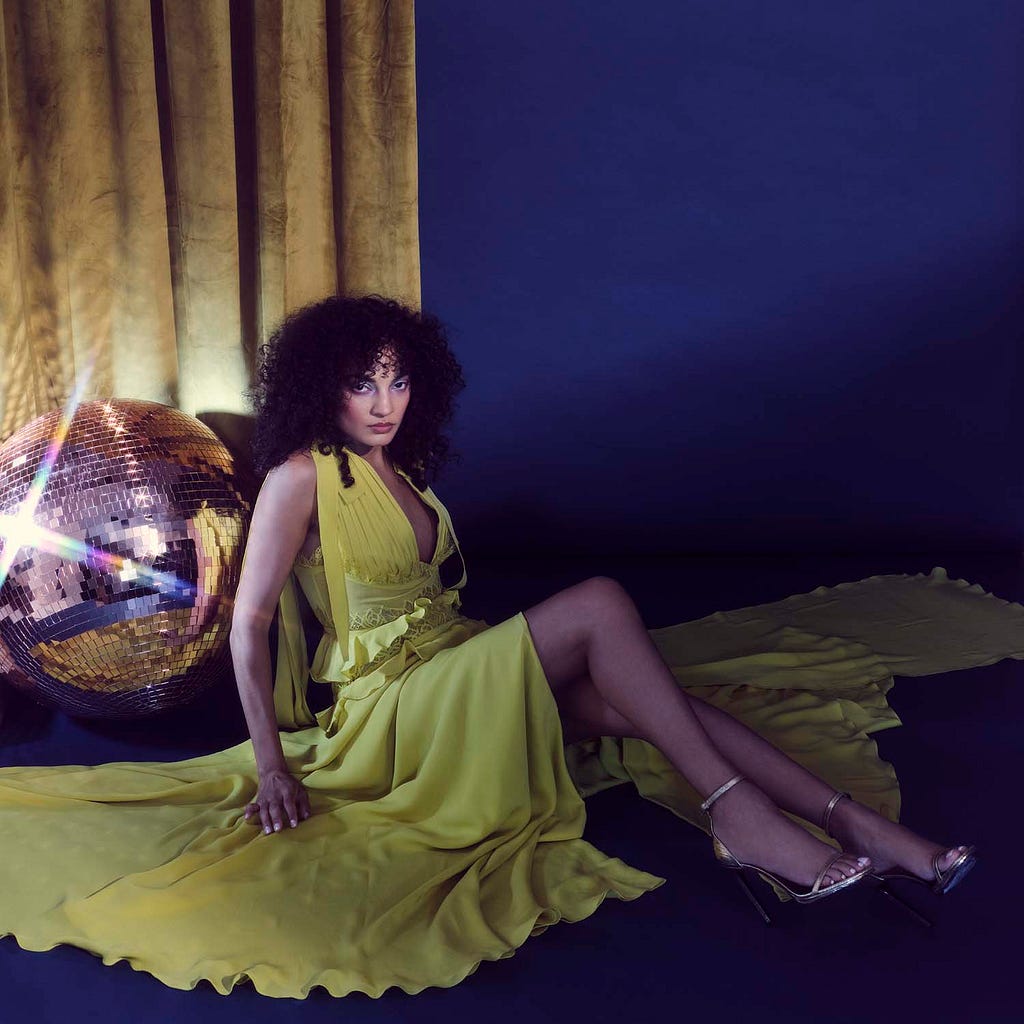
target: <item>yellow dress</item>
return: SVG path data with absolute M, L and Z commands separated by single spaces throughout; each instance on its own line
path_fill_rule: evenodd
M 191 989 L 204 979 L 224 995 L 245 981 L 267 996 L 304 998 L 318 984 L 335 996 L 455 986 L 486 961 L 508 957 L 555 922 L 583 920 L 608 896 L 631 901 L 667 881 L 597 849 L 583 838 L 586 795 L 631 780 L 641 794 L 699 825 L 698 797 L 658 751 L 645 741 L 607 737 L 564 746 L 557 708 L 522 612 L 494 626 L 461 615 L 459 593 L 467 577 L 442 587 L 440 565 L 461 555 L 449 514 L 430 487 L 418 493 L 438 515 L 437 547 L 430 563 L 420 561 L 410 521 L 368 462 L 349 452 L 355 487 L 343 488 L 336 462 L 316 452 L 321 557 L 297 561 L 281 596 L 274 698 L 287 765 L 309 790 L 312 817 L 268 836 L 242 815 L 259 786 L 251 742 L 181 761 L 0 768 L 0 931 L 31 951 L 68 943 L 91 951 L 109 965 L 123 959 L 174 988 Z M 893 674 L 920 675 L 1024 656 L 1024 608 L 945 575 L 940 566 L 927 576 L 880 576 L 649 632 L 682 686 L 728 709 L 831 782 L 896 819 L 899 808 L 895 774 L 879 757 L 869 733 L 900 723 L 884 699 Z M 299 614 L 300 589 L 323 627 L 323 637 L 309 662 Z M 332 686 L 334 702 L 314 716 L 305 701 L 307 679 Z

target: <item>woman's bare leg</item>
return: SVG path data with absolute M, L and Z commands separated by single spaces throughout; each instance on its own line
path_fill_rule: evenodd
M 587 674 L 608 705 L 636 727 L 638 736 L 654 744 L 704 797 L 738 772 L 737 764 L 715 744 L 654 645 L 631 598 L 617 582 L 607 577 L 594 577 L 551 597 L 525 612 L 535 646 L 557 702 L 561 690 Z M 757 864 L 808 888 L 836 851 L 784 816 L 761 788 L 752 779 L 731 789 L 713 805 L 715 830 L 737 859 Z M 833 790 L 808 772 L 804 787 L 788 801 L 803 808 L 795 813 L 819 818 Z M 854 854 L 838 859 L 826 875 L 826 881 L 836 881 L 862 868 Z
M 824 792 L 826 802 L 834 792 L 833 788 L 773 746 L 764 738 L 724 711 L 692 695 L 687 694 L 702 724 L 720 750 L 734 761 L 743 772 L 750 775 L 778 805 L 820 826 L 821 810 L 811 816 L 799 807 L 823 808 L 824 804 L 816 803 Z M 933 878 L 932 859 L 936 853 L 946 851 L 938 864 L 943 870 L 959 856 L 959 848 L 948 848 L 922 838 L 904 826 L 891 821 L 870 808 L 850 800 L 842 800 L 834 807 L 830 822 L 830 831 L 845 850 L 870 857 L 874 871 L 883 871 L 898 865 L 926 879 Z
M 680 689 L 714 746 L 778 806 L 820 826 L 823 810 L 835 790 L 774 746 L 770 742 L 726 712 Z M 928 841 L 864 806 L 843 799 L 834 809 L 829 827 L 846 851 L 869 856 L 876 871 L 899 865 L 925 878 L 933 877 L 931 861 L 936 852 L 947 851 L 939 863 L 943 869 L 955 859 L 959 852 Z M 608 703 L 587 673 L 555 689 L 567 743 L 590 736 L 611 735 L 644 737 L 637 726 Z

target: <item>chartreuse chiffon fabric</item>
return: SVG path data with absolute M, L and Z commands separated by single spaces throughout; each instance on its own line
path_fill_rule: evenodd
M 287 765 L 308 789 L 313 815 L 297 827 L 268 835 L 242 817 L 259 784 L 250 740 L 191 760 L 0 768 L 0 930 L 33 951 L 68 943 L 90 950 L 109 965 L 123 959 L 172 987 L 189 990 L 205 979 L 221 994 L 246 981 L 267 996 L 304 998 L 318 984 L 335 996 L 455 986 L 487 960 L 504 959 L 555 922 L 585 919 L 608 897 L 632 901 L 667 881 L 599 850 L 584 839 L 584 796 L 630 780 L 642 795 L 699 825 L 698 796 L 656 749 L 643 740 L 605 737 L 564 746 L 557 707 L 522 612 L 494 626 L 461 615 L 459 592 L 467 579 L 449 514 L 429 486 L 419 496 L 437 515 L 437 544 L 431 561 L 420 561 L 410 521 L 368 462 L 349 451 L 355 486 L 344 488 L 335 459 L 315 451 L 321 548 L 314 558 L 298 561 L 281 597 L 274 697 Z M 891 766 L 879 758 L 871 733 L 900 724 L 885 698 L 894 674 L 921 675 L 1024 657 L 1024 609 L 936 569 L 929 574 L 880 576 L 649 631 L 680 686 L 732 712 L 827 780 L 895 820 L 899 810 L 899 789 Z M 310 662 L 300 617 L 300 590 L 324 629 Z M 308 679 L 332 686 L 334 702 L 313 715 L 305 698 Z M 452 556 L 462 576 L 442 587 L 440 567 Z

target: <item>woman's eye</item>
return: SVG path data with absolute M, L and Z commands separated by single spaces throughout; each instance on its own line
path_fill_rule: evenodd
M 350 389 L 355 393 L 366 393 L 363 389 L 370 386 L 369 382 L 363 382 Z M 400 381 L 396 381 L 392 386 L 401 386 L 403 390 L 407 389 L 410 381 L 404 380 Z

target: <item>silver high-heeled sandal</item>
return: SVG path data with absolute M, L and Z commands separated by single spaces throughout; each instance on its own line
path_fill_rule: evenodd
M 976 863 L 976 849 L 974 845 L 961 848 L 960 846 L 948 848 L 935 854 L 932 860 L 934 879 L 923 879 L 914 874 L 897 870 L 870 873 L 872 877 L 882 884 L 896 878 L 909 880 L 928 887 L 935 893 L 941 895 L 947 894 L 966 876 Z M 837 791 L 828 804 L 823 820 L 822 828 L 830 837 L 835 838 L 829 828 L 829 823 L 834 806 L 844 797 L 852 799 L 848 792 Z M 960 855 L 944 869 L 939 869 L 939 860 L 953 850 L 960 850 Z
M 798 903 L 810 903 L 835 894 L 854 885 L 864 879 L 871 871 L 867 867 L 838 881 L 825 883 L 825 877 L 829 870 L 845 853 L 839 852 L 822 867 L 809 890 L 796 890 L 790 880 L 786 880 L 760 866 L 739 861 L 728 849 L 716 834 L 709 809 L 723 794 L 745 778 L 741 773 L 728 780 L 701 803 L 700 807 L 707 819 L 712 838 L 715 857 L 722 866 L 731 870 L 755 872 L 768 882 L 776 885 Z M 745 893 L 753 902 L 767 924 L 770 919 L 759 902 L 742 880 L 742 876 L 738 876 Z M 826 822 L 836 801 L 835 797 L 826 810 Z

